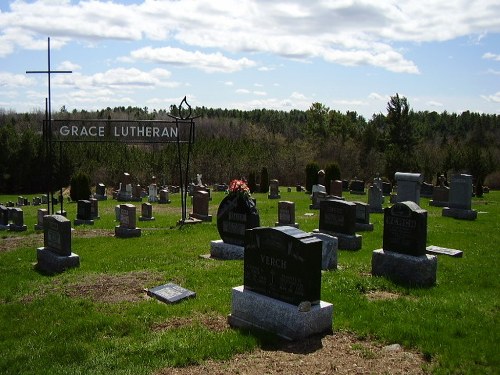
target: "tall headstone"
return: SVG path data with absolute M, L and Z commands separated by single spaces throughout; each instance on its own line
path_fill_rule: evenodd
M 156 184 L 154 183 L 153 183 L 149 185 L 148 190 L 148 202 L 158 202 L 158 189 Z
M 106 187 L 104 183 L 98 183 L 96 186 L 96 192 L 94 196 L 96 200 L 107 200 L 107 196 Z
M 417 286 L 432 286 L 436 283 L 437 261 L 437 256 L 426 254 L 427 228 L 427 211 L 420 208 L 414 201 L 398 202 L 391 207 L 384 210 L 383 248 L 372 252 L 372 275 L 377 276 L 385 276 L 397 282 Z
M 44 230 L 43 222 L 44 218 L 44 216 L 48 215 L 48 210 L 46 209 L 38 209 L 37 214 L 37 223 L 34 228 L 36 230 Z
M 317 174 L 317 184 L 325 186 L 326 183 L 325 178 L 326 175 L 324 170 L 319 170 Z
M 169 189 L 165 188 L 163 189 L 161 189 L 159 195 L 159 203 L 162 204 L 167 204 L 171 203 L 170 199 L 169 198 Z
M 383 196 L 390 196 L 392 192 L 393 188 L 391 183 L 389 182 L 384 182 L 383 180 L 382 185 L 382 190 Z
M 353 202 L 337 200 L 333 199 L 334 200 L 323 200 L 320 204 L 320 208 L 319 229 L 315 231 L 332 235 L 338 238 L 338 248 L 345 250 L 359 250 L 362 246 L 362 236 L 357 234 L 356 233 L 356 203 Z
M 280 201 L 278 204 L 278 220 L 275 224 L 275 226 L 290 226 L 298 228 L 298 223 L 295 222 L 295 203 L 290 201 Z
M 452 176 L 450 184 L 448 207 L 444 207 L 442 211 L 442 216 L 451 217 L 458 219 L 471 220 L 476 220 L 478 211 L 471 209 L 472 197 L 472 175 L 461 174 Z
M 448 206 L 449 196 L 449 187 L 445 185 L 446 180 L 443 174 L 438 177 L 438 186 L 434 186 L 432 198 L 429 203 L 430 206 L 444 207 Z
M 293 227 L 284 226 L 275 228 L 261 227 L 246 231 L 244 266 L 244 285 L 233 289 L 232 308 L 228 323 L 236 327 L 264 329 L 287 339 L 299 339 L 313 334 L 331 330 L 333 306 L 320 300 L 321 286 L 321 263 L 322 245 L 320 239 Z
M 89 200 L 91 204 L 91 216 L 93 220 L 100 219 L 99 212 L 99 200 L 95 198 L 90 198 Z
M 9 226 L 9 208 L 3 205 L 0 205 L 0 230 L 7 230 Z
M 342 181 L 340 180 L 334 180 L 330 181 L 330 195 L 336 197 L 342 197 L 342 191 L 343 193 L 342 185 Z
M 118 192 L 117 199 L 119 201 L 131 201 L 132 199 L 132 184 L 131 186 L 132 179 L 130 175 L 130 174 L 125 172 L 122 176 L 122 179 L 120 183 L 120 187 Z
M 383 212 L 383 208 L 382 206 L 384 201 L 384 197 L 383 196 L 382 191 L 378 186 L 374 184 L 369 187 L 368 192 L 368 200 L 369 208 L 370 212 L 375 213 L 381 213 Z
M 209 214 L 209 193 L 204 190 L 196 190 L 193 194 L 193 211 L 190 215 L 191 218 L 198 220 L 210 222 L 212 221 L 212 215 Z
M 325 199 L 327 198 L 327 194 L 325 186 L 320 184 L 317 184 L 312 186 L 312 191 L 311 198 L 312 204 L 308 207 L 311 209 L 319 209 L 320 207 L 320 202 Z
M 369 205 L 366 203 L 357 201 L 353 203 L 357 204 L 356 205 L 356 231 L 373 231 L 374 227 L 372 223 L 370 223 L 370 212 Z
M 44 237 L 44 246 L 37 249 L 37 263 L 36 268 L 42 272 L 51 273 L 59 273 L 69 268 L 75 267 L 79 266 L 80 262 L 79 256 L 71 251 L 71 222 L 66 218 L 60 215 L 46 215 L 43 217 Z
M 420 190 L 423 179 L 422 175 L 419 173 L 410 173 L 396 172 L 395 177 L 397 184 L 397 191 L 396 202 L 393 203 L 408 201 L 413 201 L 418 205 L 420 202 Z
M 144 202 L 141 206 L 141 216 L 139 217 L 139 221 L 154 221 L 155 219 L 153 216 L 152 210 L 153 208 L 151 203 Z
M 140 201 L 142 200 L 142 196 L 143 190 L 141 186 L 142 185 L 137 184 L 132 187 L 132 200 L 135 201 Z
M 27 226 L 24 223 L 24 213 L 22 209 L 18 207 L 15 207 L 10 209 L 11 221 L 12 221 L 10 225 L 9 226 L 9 230 L 18 232 L 27 230 Z
M 132 204 L 120 204 L 120 225 L 115 227 L 115 236 L 120 238 L 141 237 L 141 229 L 136 226 L 136 207 Z
M 269 185 L 269 190 L 268 199 L 280 199 L 281 197 L 279 189 L 279 181 L 276 179 L 271 179 Z

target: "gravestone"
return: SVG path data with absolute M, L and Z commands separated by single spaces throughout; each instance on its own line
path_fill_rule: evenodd
M 320 208 L 319 229 L 315 231 L 332 235 L 338 238 L 338 248 L 345 250 L 357 250 L 361 249 L 362 243 L 362 236 L 355 233 L 356 231 L 356 205 L 354 202 L 344 201 L 332 199 L 333 200 L 325 200 L 320 203 Z
M 120 205 L 116 205 L 115 208 L 115 221 L 119 222 L 120 220 Z
M 278 220 L 275 224 L 275 226 L 290 226 L 298 228 L 299 224 L 295 222 L 295 203 L 290 201 L 280 201 L 278 204 Z
M 367 203 L 355 201 L 356 207 L 356 231 L 373 231 L 374 227 L 372 223 L 370 223 L 370 209 Z
M 60 215 L 45 215 L 43 218 L 44 242 L 44 246 L 37 249 L 37 261 L 36 268 L 42 272 L 51 273 L 59 273 L 69 268 L 75 267 L 79 266 L 80 262 L 79 256 L 71 251 L 71 222 L 66 218 Z
M 317 176 L 317 184 L 325 186 L 326 185 L 325 176 L 326 175 L 324 169 L 323 171 L 322 169 L 318 171 Z
M 364 181 L 358 180 L 351 180 L 349 187 L 349 191 L 351 194 L 364 195 L 366 194 L 365 189 L 365 185 Z
M 96 186 L 96 192 L 94 196 L 96 200 L 107 200 L 107 198 L 106 187 L 104 183 L 98 183 Z
M 330 195 L 336 197 L 342 197 L 343 188 L 342 187 L 342 181 L 340 180 L 333 180 L 331 181 L 330 182 Z
M 8 230 L 9 224 L 9 208 L 3 205 L 0 205 L 0 230 Z
M 120 201 L 131 201 L 132 199 L 132 187 L 131 183 L 132 179 L 130 175 L 130 174 L 125 172 L 122 176 L 122 178 L 117 196 L 117 200 Z
M 153 207 L 152 207 L 151 203 L 145 202 L 141 204 L 141 216 L 139 217 L 139 221 L 153 221 L 155 220 L 155 216 L 154 218 L 152 212 Z
M 220 203 L 217 213 L 217 227 L 221 240 L 211 241 L 211 257 L 222 259 L 243 259 L 244 254 L 245 236 L 245 230 L 260 226 L 260 217 L 254 200 L 241 194 L 230 193 Z
M 141 229 L 136 226 L 136 207 L 132 204 L 120 204 L 120 225 L 115 226 L 115 236 L 120 238 L 141 237 Z
M 151 297 L 153 297 L 165 303 L 175 303 L 179 302 L 184 299 L 190 298 L 194 298 L 196 295 L 196 293 L 173 283 L 168 283 L 163 285 L 149 289 L 146 293 Z
M 382 204 L 383 206 L 384 198 L 382 192 L 382 191 L 378 186 L 374 184 L 369 187 L 368 192 L 368 201 L 369 209 L 371 213 L 383 213 L 383 209 Z
M 23 196 L 18 196 L 18 200 L 16 205 L 19 207 L 20 207 L 24 206 L 25 200 Z
M 154 183 L 153 183 L 149 185 L 148 190 L 148 202 L 158 202 L 158 189 L 156 184 Z
M 41 198 L 39 197 L 34 197 L 33 200 L 33 206 L 40 206 L 41 204 Z
M 75 220 L 74 221 L 74 226 L 86 224 L 87 225 L 93 225 L 94 221 L 92 217 L 92 203 L 88 200 L 79 200 L 77 203 L 77 215 Z
M 269 183 L 269 190 L 268 199 L 280 199 L 281 197 L 279 189 L 279 181 L 276 179 L 272 179 Z
M 143 190 L 141 186 L 142 185 L 137 184 L 132 187 L 132 200 L 138 202 L 142 201 Z
M 99 200 L 95 198 L 90 198 L 89 200 L 91 204 L 91 216 L 93 220 L 100 219 L 99 212 Z
M 444 186 L 435 186 L 433 190 L 433 193 L 432 198 L 429 202 L 430 207 L 431 206 L 440 207 L 444 207 L 448 206 L 449 196 L 449 187 L 447 187 L 443 185 Z
M 325 199 L 327 198 L 327 194 L 325 186 L 324 186 L 320 184 L 317 184 L 312 186 L 312 193 L 311 198 L 312 204 L 308 207 L 311 209 L 319 209 L 320 207 L 320 202 Z
M 18 207 L 13 207 L 15 208 L 10 208 L 11 221 L 12 221 L 10 225 L 9 226 L 9 230 L 18 232 L 25 231 L 27 230 L 27 226 L 24 223 L 24 213 L 22 209 Z
M 205 190 L 196 190 L 193 194 L 193 212 L 189 214 L 190 218 L 208 222 L 212 222 L 212 215 L 209 214 L 209 193 Z
M 382 190 L 383 196 L 390 196 L 392 192 L 392 184 L 389 182 L 382 182 Z
M 41 200 L 42 200 L 42 204 L 44 205 L 48 204 L 48 196 L 46 195 L 42 195 Z
M 377 187 L 381 190 L 382 193 L 383 189 L 383 180 L 377 175 L 378 176 L 373 179 L 373 185 Z
M 443 208 L 442 212 L 442 216 L 451 217 L 458 219 L 469 220 L 475 220 L 477 217 L 477 211 L 471 209 L 472 195 L 472 176 L 466 174 L 452 175 L 450 185 L 448 206 Z
M 391 208 L 385 208 L 384 215 L 383 248 L 372 252 L 372 275 L 377 276 L 385 276 L 399 283 L 426 287 L 434 285 L 436 281 L 437 263 L 437 256 L 426 254 L 427 228 L 427 211 L 422 209 L 414 202 L 408 201 L 394 204 Z
M 397 192 L 396 201 L 393 203 L 408 201 L 413 201 L 418 205 L 420 202 L 420 190 L 423 179 L 422 175 L 419 173 L 411 173 L 395 172 L 395 178 L 397 185 Z
M 333 306 L 320 300 L 321 286 L 321 257 L 322 247 L 321 240 L 296 228 L 285 226 L 281 227 L 259 227 L 247 231 L 244 261 L 244 285 L 233 289 L 231 313 L 228 320 L 232 327 L 263 329 L 284 338 L 292 340 L 331 330 Z
M 423 197 L 428 198 L 432 198 L 433 194 L 434 186 L 431 184 L 424 182 L 421 185 L 420 192 L 420 196 Z
M 342 187 L 343 191 L 349 191 L 349 181 L 347 180 L 342 180 Z
M 48 215 L 48 210 L 46 209 L 38 209 L 37 214 L 37 224 L 35 224 L 34 229 L 37 230 L 43 230 L 44 228 L 43 224 L 44 216 Z
M 322 241 L 322 270 L 333 270 L 337 269 L 338 263 L 338 238 L 324 233 L 317 232 L 312 235 Z
M 169 198 L 169 190 L 167 189 L 161 189 L 159 195 L 159 203 L 162 204 L 167 204 L 171 203 L 171 200 Z

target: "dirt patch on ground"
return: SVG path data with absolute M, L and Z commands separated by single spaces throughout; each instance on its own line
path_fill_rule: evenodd
M 192 326 L 198 324 L 200 324 L 204 326 L 208 329 L 214 332 L 221 332 L 230 328 L 227 321 L 227 317 L 222 316 L 218 315 L 216 316 L 196 314 L 194 316 L 186 317 L 179 317 L 169 318 L 168 321 L 163 322 L 155 324 L 151 329 L 155 332 L 164 331 L 181 327 L 186 326 Z
M 400 294 L 390 292 L 381 290 L 373 290 L 368 292 L 364 295 L 366 296 L 368 300 L 372 301 L 383 300 L 393 300 L 402 297 Z
M 424 368 L 428 365 L 420 354 L 402 349 L 399 345 L 384 346 L 373 342 L 359 340 L 354 335 L 346 333 L 337 333 L 321 337 L 313 337 L 297 342 L 282 342 L 273 348 L 257 349 L 250 353 L 238 354 L 230 360 L 218 362 L 210 360 L 201 365 L 195 365 L 182 368 L 165 368 L 159 371 L 156 375 L 233 374 L 260 375 L 265 374 L 387 374 L 425 374 Z
M 64 281 L 57 279 L 52 283 L 33 294 L 23 297 L 23 302 L 28 302 L 45 295 L 52 293 L 59 293 L 71 297 L 87 298 L 97 302 L 113 303 L 126 302 L 135 302 L 147 298 L 145 288 L 163 282 L 164 276 L 160 273 L 155 273 L 148 271 L 138 271 L 113 275 L 99 274 L 86 275 L 77 281 L 71 282 Z
M 31 247 L 35 248 L 38 247 L 43 246 L 43 234 L 33 234 L 25 236 L 13 236 L 11 237 L 7 236 L 0 238 L 0 253 L 5 252 L 12 251 L 22 247 Z

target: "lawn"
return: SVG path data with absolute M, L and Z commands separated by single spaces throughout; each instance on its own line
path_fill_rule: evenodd
M 74 227 L 71 249 L 81 258 L 81 266 L 51 277 L 35 272 L 36 248 L 43 245 L 43 236 L 34 230 L 37 207 L 24 207 L 26 233 L 0 232 L 0 374 L 150 374 L 164 367 L 200 363 L 208 359 L 222 360 L 252 349 L 273 339 L 264 335 L 229 329 L 224 321 L 231 309 L 231 288 L 243 284 L 243 261 L 218 261 L 199 257 L 210 252 L 210 241 L 219 239 L 215 219 L 218 205 L 224 193 L 212 193 L 211 212 L 214 222 L 177 227 L 181 214 L 179 194 L 171 194 L 172 203 L 168 205 L 153 204 L 154 222 L 137 222 L 142 229 L 141 238 L 121 239 L 113 237 L 116 200 L 99 201 L 100 219 L 93 224 Z M 420 206 L 428 211 L 428 244 L 463 250 L 463 258 L 438 256 L 437 284 L 430 288 L 411 288 L 397 285 L 387 279 L 370 276 L 372 251 L 382 247 L 383 214 L 370 214 L 376 230 L 362 233 L 364 243 L 359 251 L 338 251 L 338 270 L 322 272 L 322 300 L 334 303 L 333 331 L 346 331 L 388 344 L 395 343 L 420 351 L 430 361 L 433 374 L 500 373 L 500 357 L 497 345 L 500 340 L 499 316 L 500 304 L 500 192 L 492 191 L 482 199 L 473 198 L 473 206 L 479 213 L 476 221 L 462 221 L 441 216 L 441 208 L 429 206 L 429 199 L 422 198 Z M 304 232 L 318 228 L 319 212 L 309 210 L 309 196 L 281 187 L 281 199 L 296 203 L 296 220 Z M 196 292 L 196 297 L 171 306 L 147 297 L 144 289 L 171 282 Z M 262 225 L 272 227 L 277 219 L 278 200 L 267 200 L 267 194 L 255 194 Z M 72 221 L 76 215 L 76 204 L 70 203 L 64 205 Z M 366 201 L 366 196 L 343 194 L 347 199 Z M 397 297 L 372 299 L 371 294 L 383 293 Z M 0 195 L 0 202 L 17 201 L 17 197 Z

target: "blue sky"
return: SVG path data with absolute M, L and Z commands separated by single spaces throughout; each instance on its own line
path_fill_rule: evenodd
M 51 69 L 72 70 L 72 74 L 52 75 L 52 108 L 83 109 L 89 110 L 128 105 L 167 110 L 171 104 L 178 104 L 185 95 L 192 106 L 245 109 L 262 108 L 286 110 L 307 109 L 314 102 L 320 102 L 332 109 L 356 111 L 368 119 L 375 113 L 386 113 L 387 99 L 396 93 L 406 97 L 414 110 L 461 112 L 465 110 L 500 114 L 500 2 L 488 0 L 449 1 L 295 0 L 270 1 L 264 0 L 112 0 L 18 0 L 0 2 L 0 109 L 22 111 L 43 110 L 47 89 L 47 75 L 26 75 L 27 70 L 45 70 L 47 66 L 47 37 L 51 38 Z

